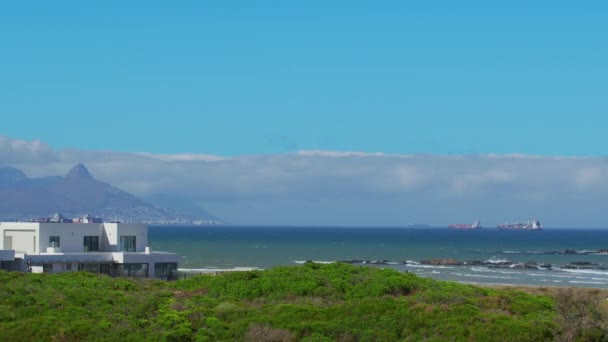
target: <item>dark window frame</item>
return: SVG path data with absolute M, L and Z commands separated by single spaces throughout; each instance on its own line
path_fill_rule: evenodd
M 56 235 L 51 235 L 53 236 L 49 236 L 49 242 L 48 246 L 51 247 L 56 247 L 61 248 L 60 239 L 61 241 L 60 236 Z M 53 244 L 54 243 L 56 244 Z
M 85 252 L 98 252 L 100 251 L 99 240 L 99 236 L 84 236 L 83 239 L 83 247 Z
M 119 247 L 120 251 L 125 252 L 136 252 L 137 246 L 136 242 L 137 242 L 136 238 L 138 237 L 134 236 L 120 236 L 119 241 Z

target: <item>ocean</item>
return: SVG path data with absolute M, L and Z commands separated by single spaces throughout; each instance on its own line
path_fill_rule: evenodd
M 149 239 L 152 250 L 173 252 L 181 254 L 180 269 L 187 270 L 245 267 L 267 268 L 280 265 L 297 265 L 309 260 L 320 262 L 348 261 L 354 264 L 390 268 L 415 273 L 423 277 L 467 283 L 548 286 L 571 286 L 608 288 L 608 253 L 602 250 L 608 249 L 608 229 L 555 229 L 547 228 L 542 231 L 507 231 L 489 228 L 471 231 L 461 231 L 438 228 L 402 228 L 290 227 L 193 226 L 150 226 Z M 440 265 L 423 263 L 431 259 L 451 259 L 469 263 L 465 265 Z

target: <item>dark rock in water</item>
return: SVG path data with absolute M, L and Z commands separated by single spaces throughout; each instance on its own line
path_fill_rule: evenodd
M 342 263 L 353 264 L 359 264 L 364 263 L 364 260 L 354 259 L 350 260 L 348 260 L 338 261 Z
M 431 259 L 429 260 L 425 260 L 421 262 L 422 264 L 429 265 L 462 265 L 463 263 L 457 260 L 453 259 Z
M 538 265 L 538 268 L 552 268 L 552 265 L 550 264 L 542 264 Z
M 537 262 L 532 260 L 530 260 L 525 263 L 528 266 L 535 266 L 535 267 L 537 266 Z
M 507 261 L 494 262 L 490 262 L 486 261 L 485 263 L 484 261 L 484 265 L 493 266 L 510 266 L 514 263 L 513 262 Z
M 484 265 L 484 262 L 483 262 L 479 260 L 469 260 L 462 263 L 465 265 Z
M 563 269 L 570 269 L 589 270 L 603 270 L 607 269 L 607 268 L 596 263 L 594 263 L 587 261 L 575 261 L 561 267 Z
M 588 261 L 573 261 L 575 262 L 570 262 L 570 265 L 584 266 L 597 265 L 597 264 L 592 263 Z
M 578 254 L 578 252 L 574 250 L 567 249 L 562 253 L 565 254 Z
M 366 260 L 365 263 L 375 265 L 388 265 L 390 261 L 388 260 L 373 260 L 375 261 Z
M 487 261 L 483 264 L 489 268 L 509 268 L 513 266 L 514 264 L 514 263 L 509 261 L 497 262 L 487 262 Z
M 608 254 L 608 249 L 601 249 L 595 252 L 596 253 Z

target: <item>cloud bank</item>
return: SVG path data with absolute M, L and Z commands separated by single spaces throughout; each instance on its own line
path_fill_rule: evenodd
M 509 220 L 538 218 L 553 226 L 608 226 L 608 218 L 604 209 L 608 194 L 608 159 L 593 157 L 555 157 L 520 155 L 402 155 L 376 153 L 326 151 L 303 151 L 283 154 L 230 157 L 196 154 L 178 154 L 128 153 L 108 151 L 87 151 L 75 149 L 56 149 L 40 141 L 26 141 L 0 136 L 0 166 L 12 166 L 22 169 L 31 177 L 61 175 L 78 162 L 84 162 L 95 177 L 141 197 L 159 193 L 168 193 L 191 198 L 215 214 L 228 221 L 243 224 L 398 225 L 415 223 L 446 224 L 450 222 L 471 222 L 477 218 L 490 225 Z

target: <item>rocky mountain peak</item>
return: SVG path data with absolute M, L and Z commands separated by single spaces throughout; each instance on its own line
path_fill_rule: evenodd
M 71 168 L 65 176 L 64 178 L 67 179 L 93 179 L 92 175 L 89 172 L 85 165 L 81 163 L 79 163 L 72 168 Z

